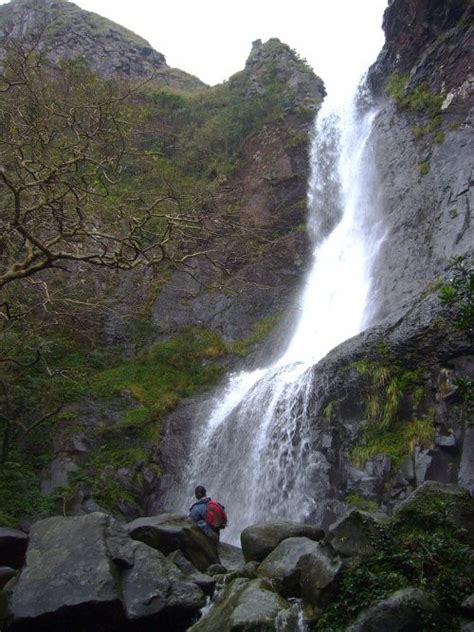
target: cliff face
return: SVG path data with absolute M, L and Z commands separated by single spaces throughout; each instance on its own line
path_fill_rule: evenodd
M 400 1 L 391 3 L 383 17 L 387 41 L 378 59 L 369 71 L 368 82 L 372 88 L 379 109 L 372 140 L 378 172 L 378 180 L 373 189 L 379 192 L 378 205 L 387 233 L 376 267 L 375 276 L 377 280 L 375 300 L 378 304 L 379 316 L 385 316 L 404 303 L 420 294 L 443 273 L 449 258 L 458 255 L 472 254 L 474 241 L 472 182 L 472 158 L 474 146 L 472 131 L 473 83 L 472 77 L 473 49 L 472 8 L 469 2 L 458 1 L 449 2 Z
M 52 61 L 84 57 L 93 71 L 105 77 L 120 76 L 130 78 L 153 79 L 154 82 L 181 88 L 190 89 L 205 86 L 200 80 L 182 71 L 170 68 L 166 63 L 165 56 L 152 48 L 148 42 L 131 31 L 113 22 L 94 13 L 85 11 L 67 0 L 15 0 L 0 7 L 0 39 L 19 39 L 33 43 L 38 43 L 37 50 L 44 50 Z
M 82 393 L 66 406 L 65 416 L 74 419 L 73 429 L 63 423 L 46 439 L 47 464 L 42 473 L 42 489 L 46 494 L 59 489 L 71 511 L 79 512 L 102 507 L 133 517 L 146 511 L 164 473 L 161 457 L 157 457 L 162 419 L 185 396 L 212 382 L 218 372 L 239 361 L 287 309 L 300 281 L 309 252 L 305 230 L 309 140 L 314 116 L 325 94 L 323 83 L 294 51 L 276 39 L 255 42 L 245 68 L 220 86 L 210 87 L 167 67 L 164 56 L 151 49 L 147 42 L 119 26 L 64 1 L 17 0 L 0 8 L 0 28 L 3 42 L 17 40 L 36 47 L 53 63 L 80 57 L 100 76 L 141 85 L 144 78 L 153 77 L 135 95 L 131 104 L 139 123 L 135 129 L 141 151 L 158 157 L 156 170 L 144 174 L 127 155 L 118 192 L 141 201 L 145 189 L 169 191 L 185 204 L 195 203 L 205 215 L 203 233 L 185 243 L 192 250 L 203 250 L 203 255 L 189 258 L 182 267 L 166 262 L 160 268 L 129 272 L 101 271 L 83 266 L 70 266 L 72 280 L 80 287 L 83 304 L 100 302 L 108 307 L 93 314 L 87 334 L 100 348 L 98 355 L 117 352 L 111 369 L 104 388 L 98 375 L 83 385 Z M 60 294 L 66 281 L 62 276 L 42 275 Z M 78 380 L 90 370 L 90 363 L 81 359 Z M 76 352 L 76 341 L 71 340 L 74 324 L 68 336 L 69 355 Z M 201 328 L 200 333 L 190 332 L 186 327 Z M 157 383 L 167 391 L 157 393 Z M 111 373 L 124 370 L 120 378 Z

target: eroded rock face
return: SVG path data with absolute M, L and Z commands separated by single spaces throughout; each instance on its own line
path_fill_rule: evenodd
M 385 10 L 384 25 L 387 41 L 378 59 L 369 72 L 368 81 L 377 97 L 378 112 L 370 140 L 378 173 L 377 181 L 372 183 L 376 203 L 387 233 L 375 266 L 374 277 L 377 281 L 374 294 L 378 307 L 378 317 L 385 316 L 408 300 L 424 291 L 438 277 L 443 275 L 448 259 L 458 255 L 473 255 L 474 235 L 472 181 L 472 161 L 474 139 L 470 131 L 472 126 L 474 41 L 472 22 L 472 5 L 466 0 L 454 0 L 449 2 L 421 0 L 396 0 Z M 389 97 L 385 92 L 387 82 L 396 75 L 399 86 Z M 422 94 L 422 105 L 414 99 L 415 94 Z

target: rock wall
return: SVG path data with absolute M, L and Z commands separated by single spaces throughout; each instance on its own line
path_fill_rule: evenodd
M 474 243 L 472 157 L 474 153 L 474 138 L 472 134 L 473 96 L 473 51 L 472 6 L 466 1 L 440 2 L 402 0 L 391 3 L 384 15 L 385 45 L 378 59 L 369 71 L 368 80 L 379 110 L 372 137 L 377 176 L 374 188 L 386 234 L 375 269 L 376 288 L 374 298 L 378 306 L 378 317 L 384 317 L 401 305 L 424 291 L 443 274 L 449 257 L 474 254 Z

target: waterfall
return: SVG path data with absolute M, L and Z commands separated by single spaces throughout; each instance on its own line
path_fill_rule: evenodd
M 224 540 L 238 543 L 240 532 L 249 524 L 271 519 L 302 520 L 309 515 L 319 518 L 318 498 L 323 494 L 327 481 L 329 465 L 318 451 L 312 448 L 308 410 L 312 394 L 317 387 L 311 368 L 335 346 L 363 329 L 370 287 L 370 266 L 378 246 L 377 228 L 372 215 L 373 204 L 366 180 L 370 164 L 370 154 L 366 146 L 375 112 L 358 115 L 353 101 L 341 106 L 326 102 L 316 119 L 311 150 L 311 175 L 308 190 L 309 228 L 314 244 L 313 261 L 300 298 L 294 330 L 284 354 L 271 365 L 231 376 L 222 392 L 216 396 L 212 412 L 200 427 L 185 477 L 186 487 L 178 492 L 176 506 L 183 507 L 183 499 L 188 498 L 194 484 L 204 484 L 211 495 L 226 505 L 230 517 Z

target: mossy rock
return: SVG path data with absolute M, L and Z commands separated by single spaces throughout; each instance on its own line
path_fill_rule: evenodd
M 474 499 L 470 495 L 468 491 L 456 485 L 439 483 L 434 481 L 426 481 L 405 501 L 398 506 L 394 514 L 394 520 L 396 524 L 402 527 L 423 529 L 430 530 L 436 527 L 449 526 L 454 530 L 463 541 L 474 547 Z

